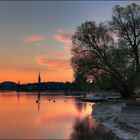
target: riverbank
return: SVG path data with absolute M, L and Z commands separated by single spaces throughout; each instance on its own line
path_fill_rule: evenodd
M 112 102 L 98 103 L 94 105 L 93 106 L 93 116 L 97 121 L 110 130 L 120 138 L 124 140 L 140 140 L 140 114 L 136 113 L 125 113 L 121 112 L 121 107 L 122 107 L 126 105 L 126 102 L 124 101 L 114 101 Z

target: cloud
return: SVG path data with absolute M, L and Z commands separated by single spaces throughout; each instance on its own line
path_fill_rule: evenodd
M 69 30 L 70 31 L 66 30 L 59 29 L 58 28 L 57 33 L 58 34 L 54 35 L 54 38 L 58 41 L 62 43 L 71 43 L 71 39 L 72 35 L 73 32 Z
M 41 35 L 37 34 L 32 34 L 34 35 L 27 35 L 22 37 L 22 38 L 24 41 L 25 42 L 38 42 L 43 40 L 45 38 Z
M 67 51 L 71 51 L 72 46 L 64 46 L 64 47 Z
M 61 60 L 59 59 L 64 60 L 70 60 L 71 56 L 71 54 L 69 50 L 67 51 L 62 51 L 64 52 L 60 51 L 57 51 L 51 52 L 46 56 L 52 59 L 54 59 Z
M 67 60 L 62 60 L 52 59 L 44 57 L 41 57 L 37 58 L 37 63 L 40 65 L 44 65 L 48 68 L 54 70 L 62 70 L 60 71 L 64 70 L 68 70 L 71 69 L 71 66 L 69 61 Z
M 54 57 L 59 59 L 63 59 L 68 57 L 68 54 L 64 52 L 58 52 L 60 51 L 56 52 L 53 52 L 49 54 Z

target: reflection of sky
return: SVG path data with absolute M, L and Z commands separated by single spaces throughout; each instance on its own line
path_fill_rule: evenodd
M 70 55 L 70 48 L 71 44 L 69 40 L 75 29 L 78 26 L 83 22 L 90 20 L 94 20 L 99 23 L 99 22 L 111 19 L 111 11 L 113 6 L 117 4 L 121 4 L 125 5 L 133 2 L 130 1 L 75 1 L 77 2 L 71 1 L 45 1 L 38 2 L 40 1 L 19 1 L 21 2 L 15 1 L 1 1 L 0 4 L 0 42 L 1 42 L 0 49 L 1 49 L 0 54 L 1 58 L 0 62 L 1 68 L 0 72 L 1 74 L 0 81 L 8 80 L 12 80 L 16 82 L 20 79 L 21 83 L 25 82 L 32 82 L 36 81 L 39 67 L 42 75 L 42 81 L 71 81 L 73 73 L 69 63 Z
M 73 125 L 75 118 L 82 118 L 86 116 L 91 114 L 92 109 L 91 105 L 87 104 L 85 109 L 85 102 L 83 105 L 82 112 L 79 112 L 76 105 L 75 101 L 71 99 L 67 99 L 59 96 L 55 97 L 43 96 L 43 99 L 41 95 L 40 104 L 40 110 L 38 111 L 37 103 L 36 102 L 37 96 L 23 95 L 22 91 L 20 94 L 20 98 L 18 98 L 19 95 L 8 92 L 10 93 L 2 96 L 0 92 L 0 138 L 68 138 L 70 134 L 72 131 Z M 48 100 L 51 99 L 51 101 Z M 52 101 L 55 100 L 55 102 Z

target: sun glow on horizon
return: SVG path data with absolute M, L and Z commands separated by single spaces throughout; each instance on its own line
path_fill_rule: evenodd
M 14 72 L 14 70 L 10 71 L 11 70 L 7 71 L 9 70 L 5 71 L 2 71 L 0 70 L 1 73 L 3 73 L 0 78 L 0 82 L 9 81 L 16 82 L 17 84 L 19 80 L 21 84 L 32 83 L 36 83 L 38 78 L 38 75 L 39 71 L 28 72 L 22 71 L 18 71 L 17 73 L 16 69 Z M 72 82 L 73 80 L 73 72 L 70 68 L 70 70 L 63 72 L 65 71 L 59 71 L 59 75 L 58 72 L 50 71 L 47 72 L 47 70 L 45 71 L 40 71 L 41 73 L 41 81 L 44 82 L 65 82 L 67 81 Z
M 75 31 L 78 26 L 82 23 L 86 21 L 96 21 L 97 23 L 102 22 L 111 18 L 111 13 L 112 9 L 116 4 L 120 5 L 126 5 L 133 2 L 123 1 L 106 2 L 88 1 L 81 2 L 79 1 L 61 1 L 57 2 L 45 1 L 32 2 L 20 1 L 22 2 L 17 1 L 13 3 L 9 2 L 1 1 L 0 4 L 0 17 L 1 21 L 0 28 L 1 32 L 0 33 L 0 54 L 1 58 L 0 63 L 1 68 L 0 71 L 1 75 L 0 78 L 0 82 L 7 81 L 11 81 L 15 82 L 19 81 L 22 83 L 32 83 L 37 82 L 38 72 L 40 68 L 41 73 L 42 81 L 59 81 L 57 82 L 73 81 L 73 72 L 72 68 L 70 64 L 71 52 L 72 43 L 71 38 Z

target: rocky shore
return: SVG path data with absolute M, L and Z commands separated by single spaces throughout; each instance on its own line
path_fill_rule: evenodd
M 93 106 L 93 116 L 97 121 L 110 130 L 117 136 L 123 140 L 140 140 L 140 113 L 125 113 L 121 111 L 121 108 L 125 106 L 126 104 L 126 102 L 124 101 L 109 101 L 111 102 L 98 103 L 94 105 Z

